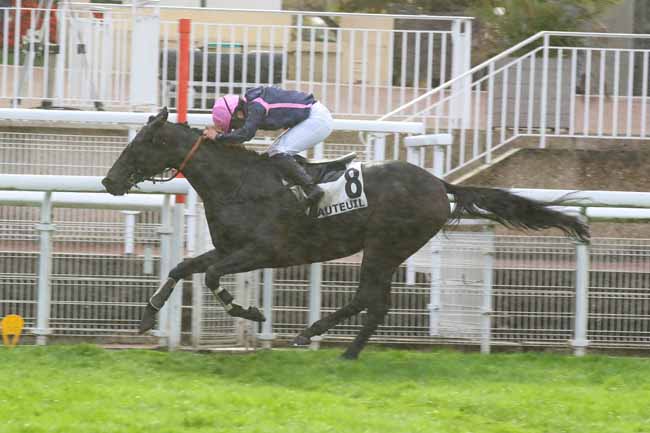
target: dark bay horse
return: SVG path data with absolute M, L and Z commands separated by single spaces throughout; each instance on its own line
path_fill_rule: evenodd
M 540 203 L 497 189 L 450 185 L 421 168 L 398 160 L 364 164 L 362 168 L 368 207 L 339 215 L 318 219 L 305 215 L 305 210 L 282 180 L 278 171 L 268 157 L 242 148 L 233 148 L 208 139 L 197 148 L 201 131 L 167 121 L 168 111 L 164 109 L 157 115 L 151 117 L 122 153 L 102 182 L 110 194 L 123 195 L 139 182 L 156 175 L 168 168 L 180 168 L 203 201 L 214 249 L 199 256 L 185 260 L 172 269 L 167 280 L 152 297 L 147 305 L 140 328 L 143 332 L 153 327 L 156 313 L 163 305 L 178 281 L 196 273 L 205 273 L 207 285 L 231 315 L 261 322 L 265 319 L 257 308 L 245 309 L 233 302 L 233 297 L 219 285 L 220 278 L 227 274 L 325 261 L 348 256 L 363 250 L 359 288 L 351 302 L 303 330 L 293 342 L 297 345 L 309 344 L 311 337 L 321 334 L 347 318 L 367 309 L 367 317 L 358 335 L 343 354 L 344 358 L 355 359 L 388 312 L 392 276 L 401 263 L 421 247 L 451 219 L 457 219 L 463 213 L 493 220 L 507 226 L 534 230 L 556 227 L 580 241 L 588 241 L 588 229 L 580 220 L 548 208 L 549 203 Z M 456 208 L 451 214 L 447 193 L 455 195 Z

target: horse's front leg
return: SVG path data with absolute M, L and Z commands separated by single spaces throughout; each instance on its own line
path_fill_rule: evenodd
M 149 299 L 139 326 L 139 332 L 144 333 L 154 327 L 156 314 L 162 308 L 174 289 L 178 281 L 186 278 L 195 273 L 202 273 L 206 271 L 209 266 L 217 261 L 219 256 L 217 250 L 215 249 L 193 258 L 188 258 L 184 260 L 172 269 L 168 274 L 168 278 Z
M 265 320 L 263 314 L 255 307 L 244 308 L 234 302 L 234 297 L 226 290 L 219 287 L 219 278 L 224 275 L 250 271 L 268 266 L 269 262 L 266 255 L 261 255 L 257 249 L 253 247 L 243 248 L 225 256 L 215 249 L 194 258 L 186 259 L 170 271 L 167 281 L 152 295 L 145 309 L 140 325 L 140 332 L 144 333 L 154 327 L 156 315 L 170 296 L 178 281 L 196 273 L 206 273 L 206 284 L 231 316 L 244 318 L 260 322 Z
M 261 254 L 257 247 L 248 247 L 237 251 L 219 260 L 215 263 L 209 266 L 206 272 L 206 285 L 211 291 L 222 305 L 228 314 L 234 317 L 239 317 L 258 322 L 262 322 L 266 320 L 261 311 L 257 308 L 252 306 L 245 309 L 234 302 L 234 297 L 226 290 L 220 286 L 220 278 L 225 275 L 246 272 L 266 267 L 272 267 L 272 262 L 270 258 L 267 254 Z

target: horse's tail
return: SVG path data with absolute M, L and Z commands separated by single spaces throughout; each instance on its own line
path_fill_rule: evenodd
M 454 185 L 443 182 L 448 193 L 455 196 L 455 208 L 450 217 L 450 221 L 458 221 L 464 213 L 477 217 L 488 219 L 499 223 L 507 227 L 537 230 L 549 228 L 558 228 L 574 239 L 583 242 L 589 242 L 590 235 L 588 226 L 582 222 L 579 218 L 556 211 L 547 207 L 558 204 L 538 201 L 525 198 L 500 189 L 475 187 Z

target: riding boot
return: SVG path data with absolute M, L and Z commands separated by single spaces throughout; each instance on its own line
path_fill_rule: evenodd
M 301 186 L 307 197 L 306 198 L 309 207 L 315 205 L 320 201 L 324 194 L 324 192 L 314 181 L 304 168 L 304 167 L 297 162 L 293 156 L 285 153 L 281 153 L 273 156 L 271 160 L 275 161 L 280 168 L 284 176 L 297 185 Z

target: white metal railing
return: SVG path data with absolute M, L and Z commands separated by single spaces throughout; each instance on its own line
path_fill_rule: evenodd
M 190 105 L 197 109 L 210 109 L 215 96 L 225 93 L 241 93 L 244 89 L 262 84 L 275 84 L 313 93 L 337 116 L 365 117 L 380 114 L 400 105 L 469 68 L 470 60 L 471 19 L 466 17 L 390 16 L 385 15 L 288 12 L 274 14 L 277 24 L 250 24 L 249 20 L 232 11 L 222 10 L 219 22 L 192 22 L 192 55 L 190 59 L 190 70 L 194 71 L 190 86 L 193 91 Z M 177 23 L 162 21 L 162 104 L 173 106 L 176 52 L 173 48 Z M 409 29 L 399 30 L 398 22 L 417 23 Z
M 519 137 L 530 136 L 539 138 L 539 146 L 544 147 L 548 137 L 566 137 L 628 139 L 647 139 L 650 133 L 650 49 L 635 48 L 633 42 L 650 39 L 650 35 L 590 33 L 540 32 L 517 45 L 381 117 L 380 120 L 424 119 L 430 132 L 454 134 L 454 142 L 445 155 L 444 174 L 448 175 L 472 164 L 491 163 L 495 151 Z M 611 48 L 614 41 L 626 48 Z
M 172 266 L 180 260 L 184 227 L 184 206 L 175 204 L 169 194 L 186 193 L 190 187 L 185 179 L 156 185 L 145 182 L 143 192 L 165 194 L 164 198 L 144 194 L 139 201 L 128 197 L 113 197 L 106 195 L 98 177 L 1 175 L 0 180 L 0 206 L 39 206 L 41 216 L 35 221 L 21 219 L 22 223 L 31 225 L 38 237 L 6 234 L 0 236 L 1 254 L 7 265 L 0 274 L 0 292 L 3 298 L 1 310 L 8 315 L 8 309 L 26 316 L 28 328 L 38 344 L 45 344 L 49 335 L 125 337 L 125 341 L 132 340 L 141 312 L 141 299 L 150 295 L 167 276 Z M 120 213 L 124 214 L 125 225 L 106 221 L 86 222 L 80 228 L 66 220 L 58 221 L 53 218 L 55 207 L 103 209 L 111 214 L 111 218 L 121 220 Z M 174 347 L 180 343 L 180 298 L 176 295 L 161 316 L 157 334 L 165 344 Z M 160 215 L 158 224 L 149 226 L 136 225 L 136 213 L 131 211 L 154 211 Z M 34 290 L 17 293 L 13 291 L 11 278 L 35 285 Z M 16 275 L 16 270 L 35 267 L 39 270 L 24 276 Z
M 428 258 L 418 268 L 418 279 L 412 284 L 407 283 L 406 268 L 402 266 L 394 276 L 390 311 L 384 323 L 373 337 L 373 341 L 414 344 L 474 344 L 487 353 L 492 346 L 560 347 L 582 356 L 588 347 L 650 349 L 650 321 L 647 317 L 650 310 L 650 242 L 646 240 L 618 239 L 594 239 L 590 247 L 577 246 L 565 238 L 549 237 L 495 235 L 488 231 L 484 233 L 450 233 L 436 238 L 427 248 Z M 359 258 L 323 263 L 322 267 L 302 266 L 275 270 L 269 275 L 273 282 L 272 329 L 276 338 L 292 338 L 312 321 L 308 318 L 330 313 L 350 301 L 356 291 L 360 265 Z M 324 341 L 337 341 L 353 339 L 363 320 L 356 316 L 327 332 Z M 312 302 L 311 280 L 321 281 L 320 308 L 315 308 Z
M 414 264 L 419 276 L 409 283 L 408 267 L 401 268 L 394 280 L 393 310 L 376 337 L 379 341 L 441 343 L 448 342 L 478 344 L 487 352 L 491 344 L 571 345 L 577 354 L 583 354 L 587 346 L 650 348 L 650 328 L 635 302 L 647 298 L 646 274 L 650 274 L 649 244 L 635 240 L 596 240 L 592 246 L 573 244 L 563 238 L 503 237 L 486 234 L 451 234 L 433 239 L 417 256 Z M 95 207 L 114 209 L 118 206 L 143 210 L 147 204 L 127 197 L 105 199 L 101 193 L 92 198 L 54 191 L 73 191 L 91 193 L 102 191 L 98 177 L 4 176 L 0 176 L 0 190 L 45 191 L 20 197 L 8 192 L 0 194 L 0 204 L 34 206 L 34 200 L 43 200 L 37 226 L 12 223 L 0 238 L 8 272 L 1 274 L 0 289 L 5 300 L 2 308 L 25 313 L 30 329 L 42 343 L 50 334 L 83 336 L 132 335 L 138 319 L 142 301 L 155 287 L 158 279 L 150 277 L 151 269 L 143 275 L 137 269 L 158 256 L 140 246 L 123 257 L 118 224 L 84 224 L 85 236 L 79 239 L 78 228 L 52 219 L 52 206 Z M 262 296 L 248 290 L 245 302 L 256 303 L 272 313 L 261 335 L 268 342 L 276 336 L 290 336 L 310 322 L 346 302 L 357 287 L 360 262 L 358 256 L 331 262 L 253 274 L 244 280 L 227 280 L 232 286 L 260 287 Z M 236 328 L 209 296 L 199 276 L 193 279 L 194 344 L 212 344 L 227 339 L 224 329 L 234 333 Z M 171 266 L 182 257 L 173 254 L 171 235 L 182 233 L 183 207 L 163 199 L 160 224 L 146 228 L 148 243 L 156 239 L 155 228 L 160 227 L 159 277 L 165 278 Z M 594 206 L 632 206 L 646 210 L 650 205 L 648 193 L 592 191 L 580 193 L 580 200 L 565 197 L 565 206 L 588 206 L 580 212 L 587 215 Z M 171 346 L 178 345 L 181 331 L 177 316 L 162 316 L 162 335 Z M 163 185 L 142 184 L 142 192 L 175 193 L 188 192 L 186 180 Z M 326 339 L 350 338 L 360 326 L 356 317 L 328 333 Z M 517 190 L 513 191 L 534 199 L 555 199 L 566 195 L 566 191 L 538 190 Z M 38 286 L 39 296 L 18 295 L 10 286 Z M 195 235 L 202 240 L 196 254 L 209 247 L 207 232 L 200 228 Z M 123 284 L 141 293 L 135 298 L 122 291 Z M 635 218 L 625 211 L 616 211 L 610 218 Z M 17 275 L 15 270 L 27 267 L 33 270 L 36 262 L 39 270 Z M 84 275 L 62 271 L 71 267 L 84 270 Z M 91 262 L 84 266 L 71 265 L 82 258 Z M 161 201 L 151 197 L 149 206 L 158 207 Z M 180 305 L 179 288 L 172 302 Z M 134 254 L 135 263 L 128 262 L 128 254 Z M 647 212 L 636 217 L 649 219 Z M 90 310 L 74 306 L 93 306 Z
M 106 10 L 76 10 L 69 8 L 66 2 L 58 4 L 50 1 L 45 8 L 0 8 L 1 25 L 0 100 L 12 107 L 41 105 L 45 106 L 90 107 L 101 108 L 107 106 L 127 107 L 129 103 L 130 47 L 128 37 L 131 20 L 130 16 Z
M 0 101 L 15 107 L 31 107 L 38 105 L 122 110 L 145 106 L 175 106 L 176 55 L 178 44 L 178 18 L 201 16 L 192 23 L 190 66 L 190 108 L 208 110 L 215 98 L 226 92 L 241 93 L 245 88 L 262 84 L 273 84 L 312 92 L 337 115 L 362 118 L 383 113 L 469 69 L 472 18 L 408 15 L 385 15 L 288 11 L 240 10 L 146 6 L 100 5 L 49 1 L 41 8 L 0 8 Z

